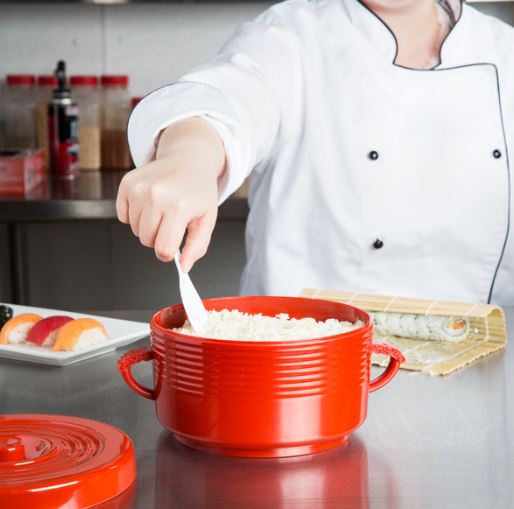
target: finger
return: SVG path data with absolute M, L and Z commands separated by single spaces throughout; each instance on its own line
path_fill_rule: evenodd
M 155 241 L 155 245 L 154 247 L 157 258 L 165 262 L 171 261 L 179 248 L 185 233 L 187 225 L 187 220 L 186 216 L 174 213 L 167 213 L 162 218 Z
M 126 224 L 129 222 L 128 205 L 128 201 L 126 191 L 126 186 L 124 178 L 120 184 L 117 195 L 116 202 L 116 206 L 117 216 L 119 221 Z
M 217 213 L 217 208 L 214 208 L 202 217 L 192 222 L 188 226 L 188 232 L 186 242 L 182 252 L 181 263 L 183 270 L 187 272 L 191 269 L 195 262 L 206 254 L 211 238 L 216 221 Z
M 142 210 L 141 209 L 136 202 L 132 201 L 129 207 L 128 211 L 129 217 L 129 221 L 132 231 L 134 235 L 139 237 L 139 227 Z
M 155 240 L 157 235 L 162 218 L 162 214 L 154 208 L 146 207 L 141 214 L 139 224 L 139 240 L 144 246 L 153 248 L 155 244 Z

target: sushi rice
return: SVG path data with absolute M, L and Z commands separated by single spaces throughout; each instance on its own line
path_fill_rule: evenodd
M 267 316 L 260 314 L 249 314 L 234 310 L 226 310 L 218 311 L 209 311 L 207 325 L 200 336 L 207 338 L 229 340 L 254 341 L 277 341 L 311 339 L 335 335 L 354 330 L 363 326 L 363 321 L 352 322 L 329 319 L 325 321 L 318 321 L 313 318 L 304 318 L 300 319 L 290 318 L 288 314 L 279 314 L 274 317 Z M 186 321 L 182 328 L 172 329 L 180 334 L 196 335 L 189 321 Z
M 72 350 L 81 350 L 90 347 L 106 340 L 106 334 L 101 328 L 97 327 L 83 331 Z
M 12 344 L 20 344 L 25 342 L 29 331 L 34 326 L 34 322 L 25 322 L 19 324 L 12 329 L 9 334 L 9 342 Z

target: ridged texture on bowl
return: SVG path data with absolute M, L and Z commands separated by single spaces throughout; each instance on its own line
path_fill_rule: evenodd
M 304 345 L 275 346 L 271 343 L 264 345 L 251 345 L 247 347 L 227 344 L 222 346 L 205 343 L 192 344 L 188 341 L 153 333 L 153 346 L 157 375 L 163 385 L 171 389 L 209 397 L 255 398 L 259 397 L 279 398 L 313 396 L 341 390 L 354 390 L 366 383 L 369 377 L 369 335 L 359 335 L 355 337 L 328 341 L 310 342 Z

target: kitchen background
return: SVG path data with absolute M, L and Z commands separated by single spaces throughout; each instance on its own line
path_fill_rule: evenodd
M 138 3 L 118 5 L 97 5 L 77 3 L 0 3 L 0 77 L 10 74 L 51 74 L 58 59 L 65 59 L 69 74 L 127 74 L 130 79 L 130 95 L 141 96 L 164 84 L 173 82 L 191 67 L 207 60 L 233 32 L 240 22 L 253 18 L 267 7 L 270 3 Z M 78 310 L 131 309 L 157 309 L 179 301 L 177 280 L 174 266 L 157 262 L 151 250 L 140 246 L 128 227 L 117 223 L 114 219 L 53 218 L 35 221 L 12 220 L 6 207 L 0 216 L 0 301 L 18 300 L 26 304 Z M 193 270 L 191 274 L 204 297 L 237 294 L 239 276 L 244 264 L 244 236 L 245 208 L 239 199 L 229 201 L 218 222 L 209 253 Z M 514 2 L 473 2 L 476 7 L 509 23 L 514 24 Z M 99 187 L 116 178 L 90 172 L 86 179 L 91 187 Z M 21 206 L 32 206 L 28 201 Z
M 251 2 L 178 4 L 149 2 L 120 5 L 59 4 L 27 4 L 19 3 L 0 4 L 0 76 L 11 73 L 29 72 L 43 74 L 52 72 L 58 57 L 67 61 L 70 74 L 111 74 L 122 73 L 130 75 L 132 95 L 137 96 L 144 95 L 155 88 L 174 81 L 194 65 L 204 62 L 227 40 L 240 22 L 252 19 L 272 3 Z M 471 2 L 482 11 L 492 14 L 509 23 L 514 23 L 514 2 Z

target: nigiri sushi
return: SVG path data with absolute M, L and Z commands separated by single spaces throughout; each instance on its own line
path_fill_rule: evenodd
M 29 332 L 26 339 L 27 343 L 31 343 L 40 346 L 52 346 L 55 342 L 59 328 L 65 324 L 73 320 L 70 316 L 65 316 L 55 315 L 43 319 L 36 323 Z
M 104 326 L 97 320 L 90 318 L 81 318 L 70 321 L 62 326 L 58 331 L 56 339 L 52 349 L 55 351 L 69 351 L 83 349 L 106 340 L 107 336 Z
M 24 313 L 16 316 L 7 321 L 3 326 L 0 332 L 0 344 L 5 344 L 9 343 L 14 344 L 24 343 L 31 328 L 43 318 L 39 315 L 30 313 Z

